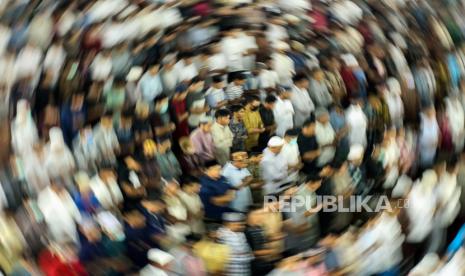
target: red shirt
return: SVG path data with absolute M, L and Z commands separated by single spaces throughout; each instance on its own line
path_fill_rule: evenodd
M 89 276 L 85 269 L 83 265 L 78 260 L 70 263 L 66 263 L 62 262 L 58 256 L 52 254 L 50 251 L 46 250 L 40 254 L 38 263 L 40 268 L 46 276 Z

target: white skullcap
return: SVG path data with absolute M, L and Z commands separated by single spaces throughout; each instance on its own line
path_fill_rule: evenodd
M 350 54 L 345 54 L 341 55 L 341 58 L 347 66 L 352 67 L 358 67 L 359 65 L 359 64 L 357 60 L 354 55 L 349 53 Z
M 364 151 L 364 147 L 360 144 L 355 144 L 350 147 L 350 150 L 347 158 L 349 161 L 353 161 L 358 160 L 363 158 Z
M 131 82 L 133 81 L 137 81 L 141 76 L 143 72 L 143 71 L 142 67 L 138 66 L 135 66 L 131 68 L 127 76 L 126 75 L 126 80 Z
M 286 51 L 290 49 L 290 48 L 289 44 L 283 41 L 279 41 L 275 42 L 275 49 L 279 50 L 283 50 Z
M 269 139 L 267 146 L 268 144 L 268 147 L 279 147 L 284 145 L 284 141 L 281 137 L 275 136 L 271 138 L 270 137 L 270 141 Z
M 173 261 L 174 259 L 174 257 L 170 254 L 166 252 L 159 249 L 150 249 L 147 254 L 148 259 L 153 262 L 157 263 L 162 266 L 163 266 Z

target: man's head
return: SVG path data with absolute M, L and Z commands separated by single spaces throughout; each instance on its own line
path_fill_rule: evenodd
M 238 121 L 242 121 L 242 120 L 244 116 L 245 110 L 243 106 L 238 104 L 230 107 L 230 109 L 233 115 L 234 119 Z
M 153 64 L 149 66 L 148 71 L 150 75 L 154 76 L 158 74 L 160 65 L 157 63 L 155 64 Z
M 236 151 L 231 154 L 231 159 L 234 166 L 241 169 L 243 168 L 247 168 L 248 164 L 248 155 L 246 151 Z
M 269 95 L 265 98 L 264 107 L 269 110 L 273 110 L 276 102 L 276 96 L 272 95 Z
M 250 96 L 246 98 L 246 108 L 252 111 L 257 111 L 260 105 L 260 101 L 258 97 L 256 96 Z
M 296 74 L 293 78 L 293 81 L 295 85 L 299 88 L 303 89 L 307 89 L 309 85 L 309 83 L 308 79 L 306 75 L 302 73 L 298 73 L 300 74 Z
M 230 119 L 230 111 L 226 109 L 220 109 L 215 112 L 215 118 L 217 123 L 223 126 L 225 126 L 229 125 Z
M 319 82 L 323 81 L 324 79 L 324 73 L 322 69 L 320 68 L 317 68 L 313 69 L 311 74 L 313 79 Z
M 219 164 L 215 161 L 210 161 L 205 164 L 204 174 L 208 177 L 212 179 L 217 180 L 221 177 L 221 170 L 222 168 L 220 164 Z
M 298 129 L 290 129 L 285 132 L 284 139 L 288 144 L 292 144 L 297 142 L 297 137 L 299 133 Z
M 142 200 L 141 203 L 142 207 L 146 209 L 149 212 L 155 214 L 160 214 L 164 212 L 166 206 L 164 202 L 161 199 L 157 198 L 150 198 L 150 197 Z
M 221 75 L 216 75 L 212 77 L 212 84 L 211 84 L 213 88 L 218 89 L 223 89 L 224 87 L 224 83 L 223 76 Z
M 245 75 L 241 73 L 237 73 L 232 76 L 232 82 L 237 86 L 243 86 L 245 84 L 246 80 L 246 79 Z
M 183 176 L 181 179 L 182 186 L 183 191 L 190 194 L 199 193 L 201 188 L 200 182 L 199 179 L 193 176 L 192 176 L 186 175 L 188 176 Z
M 279 154 L 284 144 L 284 140 L 281 138 L 277 136 L 273 136 L 275 137 L 270 138 L 267 145 L 269 150 L 273 153 L 275 154 Z
M 199 123 L 199 127 L 202 131 L 207 133 L 211 131 L 211 129 L 212 123 L 211 118 L 207 117 L 206 118 L 202 118 L 200 122 Z
M 309 137 L 314 135 L 315 133 L 315 122 L 314 118 L 308 118 L 304 123 L 301 131 L 304 136 Z
M 319 175 L 320 174 L 312 174 L 307 177 L 307 180 L 305 184 L 308 190 L 313 191 L 313 192 L 320 188 L 322 179 L 321 178 Z
M 222 217 L 223 221 L 223 225 L 230 230 L 234 232 L 241 232 L 244 230 L 245 224 L 245 216 L 241 213 L 224 213 Z
M 203 90 L 204 86 L 204 80 L 199 77 L 194 77 L 190 82 L 188 87 L 188 91 L 191 92 L 198 92 L 202 90 Z
M 323 108 L 317 108 L 315 112 L 315 116 L 317 121 L 322 124 L 325 125 L 329 122 L 330 116 L 329 118 L 329 114 L 327 110 Z
M 278 92 L 279 97 L 284 100 L 285 99 L 290 99 L 291 95 L 291 91 L 290 87 L 281 87 L 279 91 Z
M 101 118 L 100 122 L 102 127 L 106 128 L 107 129 L 112 128 L 113 124 L 113 115 L 111 111 L 107 111 Z

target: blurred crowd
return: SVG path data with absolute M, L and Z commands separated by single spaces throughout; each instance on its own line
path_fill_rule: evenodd
M 320 275 L 465 275 L 465 17 L 465 2 L 457 0 L 97 0 L 4 0 L 0 4 L 0 270 L 5 275 Z M 337 196 L 349 208 L 355 195 L 373 206 L 386 196 L 392 209 L 373 212 L 322 212 L 318 196 Z M 290 210 L 279 208 L 297 198 L 306 198 L 306 204 Z M 280 196 L 280 200 L 264 201 L 265 196 Z

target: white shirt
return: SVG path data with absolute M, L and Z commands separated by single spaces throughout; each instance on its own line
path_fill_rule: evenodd
M 300 154 L 297 143 L 285 143 L 283 147 L 282 146 L 281 154 L 284 156 L 287 163 L 288 167 L 292 167 L 298 165 L 300 162 Z M 292 172 L 289 176 L 290 181 L 296 181 L 298 178 L 298 171 L 294 171 L 296 172 Z
M 112 68 L 112 61 L 111 56 L 106 57 L 102 56 L 104 55 L 98 54 L 94 59 L 91 65 L 92 79 L 98 81 L 105 81 L 110 76 Z
M 293 128 L 294 124 L 293 118 L 294 114 L 294 109 L 290 100 L 287 99 L 283 100 L 282 99 L 278 97 L 274 107 L 273 112 L 275 120 L 277 126 L 276 133 L 278 136 L 283 137 L 286 131 Z
M 15 63 L 15 67 L 16 79 L 20 79 L 24 77 L 31 76 L 33 77 L 40 73 L 41 63 L 43 55 L 42 51 L 39 48 L 30 46 L 25 46 L 18 55 Z
M 183 60 L 180 60 L 175 66 L 175 67 L 179 73 L 179 80 L 182 81 L 189 81 L 198 75 L 198 71 L 196 66 L 194 62 L 188 65 L 185 64 Z
M 164 271 L 149 264 L 148 264 L 140 271 L 139 275 L 142 276 L 168 276 L 168 274 Z
M 276 53 L 275 52 L 272 56 L 273 61 L 274 65 L 274 69 L 277 73 L 279 78 L 279 83 L 282 85 L 288 85 L 292 84 L 292 76 L 295 74 L 295 70 L 294 63 L 291 58 L 284 54 Z
M 324 165 L 331 161 L 334 157 L 335 153 L 335 147 L 331 146 L 325 146 L 333 143 L 335 138 L 335 132 L 330 123 L 329 122 L 325 125 L 324 125 L 317 121 L 315 127 L 315 134 L 317 142 L 320 147 L 320 156 L 318 157 L 317 164 L 320 166 Z
M 345 118 L 346 116 L 346 122 L 349 128 L 349 142 L 351 145 L 358 144 L 365 146 L 367 145 L 367 140 L 366 133 L 368 121 L 366 116 L 360 106 L 356 105 L 351 105 L 346 111 Z
M 261 71 L 258 77 L 259 81 L 259 88 L 263 89 L 268 88 L 275 88 L 278 83 L 279 85 L 279 78 L 278 74 L 275 71 L 271 70 L 267 70 L 265 69 Z
M 226 69 L 228 64 L 227 63 L 226 55 L 223 53 L 219 53 L 209 57 L 208 64 L 209 62 L 209 67 L 210 71 L 217 70 L 224 70 Z
M 315 106 L 309 95 L 308 90 L 300 88 L 294 85 L 292 88 L 292 92 L 290 100 L 291 100 L 294 110 L 295 114 L 294 115 L 294 119 L 295 127 L 301 127 L 306 120 L 308 119 L 315 108 Z
M 263 157 L 260 163 L 260 170 L 262 178 L 265 183 L 264 189 L 266 194 L 276 193 L 281 191 L 280 186 L 290 181 L 288 178 L 288 165 L 286 161 L 286 157 L 281 153 L 275 154 L 267 148 L 263 151 Z
M 95 196 L 104 209 L 110 209 L 115 207 L 123 201 L 123 196 L 119 187 L 115 179 L 110 180 L 106 183 L 97 175 L 91 179 L 89 185 Z
M 244 69 L 243 60 L 243 53 L 246 49 L 241 38 L 239 37 L 233 37 L 229 36 L 224 38 L 221 42 L 222 52 L 226 58 L 229 71 L 233 72 L 234 71 L 239 71 Z

